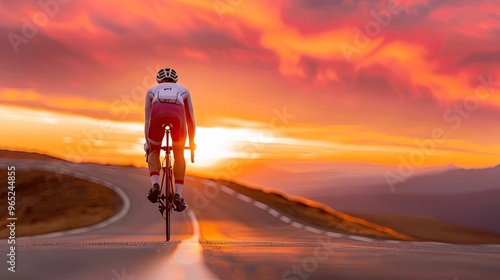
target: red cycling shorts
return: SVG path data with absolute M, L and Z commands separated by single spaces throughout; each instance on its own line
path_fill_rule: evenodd
M 153 103 L 151 108 L 150 121 L 148 131 L 148 142 L 154 145 L 160 146 L 165 134 L 165 126 L 172 125 L 171 132 L 171 137 L 174 145 L 185 145 L 187 133 L 185 112 L 184 110 L 184 106 L 179 104 L 163 103 Z

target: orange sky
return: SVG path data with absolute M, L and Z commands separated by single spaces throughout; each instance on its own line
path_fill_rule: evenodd
M 0 88 L 2 135 L 0 147 L 48 152 L 68 159 L 144 165 L 141 149 L 144 93 L 154 83 L 154 75 L 159 67 L 173 67 L 179 72 L 179 82 L 192 92 L 199 131 L 200 164 L 211 162 L 209 157 L 290 159 L 350 161 L 397 165 L 410 160 L 415 167 L 450 164 L 469 167 L 500 164 L 500 93 L 500 9 L 495 1 L 433 1 L 429 0 L 403 1 L 283 1 L 92 1 L 1 1 Z M 222 144 L 214 139 L 227 139 Z

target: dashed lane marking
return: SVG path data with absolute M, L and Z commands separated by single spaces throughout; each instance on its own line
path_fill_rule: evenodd
M 283 215 L 279 212 L 269 206 L 237 192 L 231 189 L 226 186 L 218 184 L 219 188 L 223 191 L 228 194 L 236 197 L 239 199 L 252 204 L 258 208 L 264 210 L 274 217 L 277 218 L 283 222 L 289 224 L 294 227 L 312 232 L 318 234 L 323 234 L 330 237 L 339 238 L 345 238 L 358 241 L 372 243 L 377 242 L 381 242 L 391 244 L 398 244 L 403 243 L 403 241 L 397 240 L 376 240 L 372 238 L 365 237 L 354 235 L 350 235 L 333 232 L 325 231 L 311 226 L 307 226 L 292 220 L 291 218 Z M 435 242 L 425 242 L 411 241 L 410 244 L 419 245 L 430 245 L 447 246 L 451 247 L 456 246 L 461 246 L 456 244 Z M 500 245 L 496 244 L 483 244 L 477 246 L 483 247 L 500 248 Z M 215 182 L 208 180 L 204 181 L 215 183 Z
M 321 234 L 325 231 L 309 226 L 305 226 L 304 229 L 311 232 L 318 234 Z
M 221 185 L 220 187 L 222 191 L 230 195 L 234 195 L 232 196 L 236 195 L 236 192 L 233 190 L 225 186 Z
M 253 205 L 259 208 L 264 210 L 268 210 L 269 209 L 269 205 L 268 207 L 267 205 L 257 201 L 255 201 L 254 200 Z
M 292 223 L 291 221 L 291 226 L 295 227 L 300 229 L 304 227 L 304 225 L 300 223 L 293 221 Z
M 269 208 L 267 212 L 273 216 L 277 218 L 279 218 L 281 215 L 279 212 L 271 208 Z
M 251 203 L 253 200 L 250 198 L 244 195 L 238 193 L 236 196 L 238 198 L 243 201 L 248 202 L 246 203 Z
M 366 237 L 358 236 L 351 235 L 347 237 L 350 239 L 359 241 L 368 242 L 374 242 L 374 239 Z
M 291 221 L 291 219 L 289 217 L 285 216 L 282 215 L 280 218 L 280 220 L 286 223 L 290 223 Z

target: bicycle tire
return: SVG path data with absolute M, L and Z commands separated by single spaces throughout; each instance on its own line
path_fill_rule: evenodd
M 166 241 L 170 241 L 170 221 L 172 208 L 171 189 L 172 179 L 171 181 L 172 175 L 171 170 L 167 164 L 166 173 L 165 171 L 166 177 L 165 193 L 166 199 L 166 203 L 165 201 L 166 207 L 165 219 L 166 223 Z

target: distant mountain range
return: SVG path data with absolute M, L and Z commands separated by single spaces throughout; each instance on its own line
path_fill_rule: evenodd
M 388 185 L 380 185 L 366 186 L 357 189 L 355 193 L 337 193 L 334 189 L 328 190 L 323 189 L 321 193 L 309 195 L 308 198 L 321 202 L 337 210 L 349 213 L 386 214 L 424 216 L 431 217 L 456 224 L 479 229 L 500 233 L 500 165 L 495 167 L 480 169 L 455 169 L 437 173 L 417 175 L 400 184 L 395 185 L 394 192 L 389 191 Z
M 400 193 L 444 193 L 448 194 L 466 192 L 476 192 L 490 190 L 500 190 L 500 165 L 495 167 L 482 169 L 456 169 L 434 174 L 426 174 L 412 177 L 402 183 L 396 184 L 394 187 L 395 192 Z

